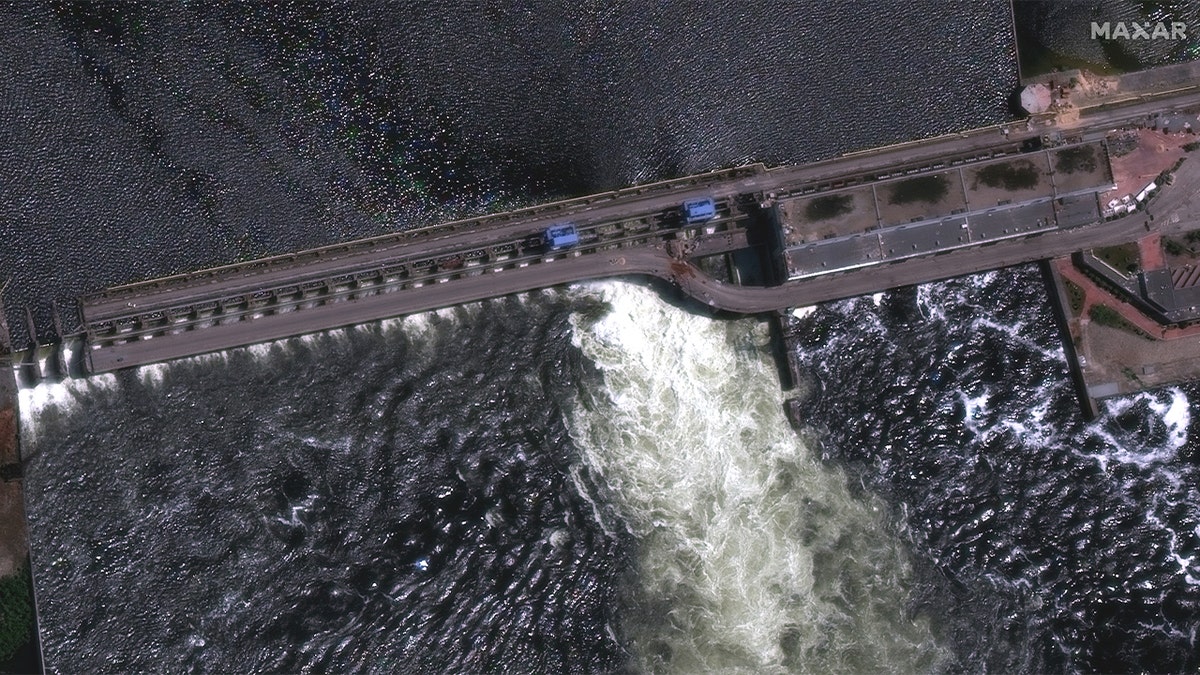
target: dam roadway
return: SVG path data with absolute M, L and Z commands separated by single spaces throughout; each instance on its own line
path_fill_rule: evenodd
M 1017 154 L 1021 143 L 1054 131 L 1081 141 L 1102 138 L 1108 131 L 1153 113 L 1200 107 L 1200 89 L 1192 87 L 1165 95 L 1133 98 L 1086 111 L 1072 129 L 1058 129 L 1046 117 L 861 152 L 807 165 L 769 169 L 757 164 L 498 214 L 112 288 L 80 298 L 84 369 L 99 373 L 589 279 L 626 276 L 655 277 L 676 285 L 682 292 L 716 309 L 747 314 L 778 310 L 1035 261 L 1088 248 L 1132 241 L 1149 228 L 1144 213 L 970 246 L 765 286 L 745 286 L 718 280 L 704 271 L 701 259 L 752 248 L 766 261 L 773 237 L 768 205 L 778 198 L 873 183 L 889 175 L 929 174 L 945 167 Z M 539 238 L 546 226 L 566 220 L 577 224 L 582 242 L 570 249 L 546 251 Z M 683 199 L 712 196 L 719 206 L 716 219 L 687 224 L 678 212 Z M 1189 179 L 1164 190 L 1163 199 L 1197 188 Z M 1173 229 L 1198 226 L 1177 217 Z

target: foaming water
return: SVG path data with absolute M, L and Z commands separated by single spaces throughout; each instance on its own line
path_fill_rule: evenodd
M 955 646 L 955 670 L 1008 672 L 1181 671 L 1196 668 L 1195 638 L 1200 618 L 1200 495 L 1197 491 L 1195 418 L 1189 412 L 1198 390 L 1193 384 L 1104 401 L 1101 418 L 1085 424 L 1074 398 L 1054 322 L 1036 269 L 1023 267 L 892 292 L 877 302 L 868 297 L 826 305 L 798 322 L 798 361 L 824 385 L 821 398 L 808 401 L 804 412 L 823 433 L 830 458 L 854 470 L 904 518 L 915 538 L 917 561 L 928 560 L 937 571 L 922 582 L 919 595 L 944 611 L 946 629 Z
M 637 583 L 628 600 L 626 623 L 639 669 L 652 672 L 861 672 L 885 667 L 903 672 L 926 671 L 942 663 L 948 653 L 933 639 L 926 617 L 911 617 L 906 610 L 913 577 L 900 539 L 884 520 L 877 501 L 850 493 L 844 473 L 827 467 L 797 438 L 785 419 L 765 325 L 749 320 L 726 322 L 697 317 L 672 307 L 646 288 L 616 281 L 587 285 L 612 308 L 602 315 L 575 313 L 573 340 L 604 374 L 600 389 L 583 391 L 569 415 L 571 434 L 588 466 L 603 479 L 637 541 Z
M 80 399 L 101 396 L 115 386 L 115 377 L 109 373 L 86 378 L 70 378 L 60 381 L 43 380 L 31 387 L 23 387 L 18 390 L 18 405 L 21 418 L 21 428 L 27 444 L 33 444 L 40 426 L 47 422 L 47 417 L 57 417 L 72 412 Z
M 22 394 L 32 456 L 27 479 L 48 659 L 64 671 L 180 669 L 219 671 L 614 670 L 622 664 L 609 598 L 627 530 L 647 535 L 639 554 L 649 572 L 630 602 L 630 630 L 643 667 L 749 669 L 909 669 L 918 659 L 881 652 L 876 625 L 898 611 L 904 558 L 865 505 L 844 494 L 837 471 L 813 467 L 808 451 L 777 438 L 778 404 L 755 403 L 756 386 L 683 388 L 670 368 L 767 377 L 754 359 L 763 337 L 743 323 L 724 326 L 726 348 L 675 353 L 677 316 L 651 326 L 587 336 L 587 317 L 576 317 L 575 338 L 602 367 L 597 384 L 570 346 L 567 313 L 553 294 L 537 294 L 122 373 L 106 380 L 42 385 Z M 13 6 L 0 25 L 10 62 L 12 164 L 0 219 L 27 232 L 0 249 L 0 266 L 17 274 L 6 295 L 11 308 L 31 304 L 38 334 L 54 326 L 49 297 L 412 225 L 749 161 L 792 162 L 1003 119 L 1014 80 L 1007 2 L 837 3 L 517 3 L 508 11 L 480 11 L 477 2 L 413 3 L 385 11 L 263 3 L 164 10 L 148 2 L 114 13 L 84 2 Z M 956 640 L 963 671 L 1195 669 L 1199 524 L 1194 435 L 1180 435 L 1196 387 L 1124 400 L 1094 426 L 1077 422 L 1046 312 L 1030 318 L 1028 280 L 1006 272 L 919 288 L 920 325 L 897 293 L 812 311 L 809 322 L 836 324 L 801 355 L 826 387 L 809 420 L 829 431 L 828 456 L 855 464 L 912 528 L 924 554 L 953 585 L 946 615 L 967 617 Z M 658 356 L 620 391 L 621 349 Z M 590 466 L 627 485 L 616 514 L 591 476 Z M 588 453 L 575 456 L 557 401 L 575 402 L 570 427 Z M 729 405 L 732 436 L 702 419 Z M 531 50 L 518 34 L 547 36 Z M 631 458 L 628 472 L 604 452 Z M 640 405 L 633 392 L 663 397 Z

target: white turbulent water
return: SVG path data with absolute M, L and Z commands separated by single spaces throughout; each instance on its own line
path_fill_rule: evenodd
M 838 465 L 861 466 L 868 488 L 905 513 L 919 560 L 932 560 L 959 598 L 947 603 L 937 625 L 955 642 L 955 670 L 995 672 L 1173 672 L 1194 670 L 1200 526 L 1196 509 L 1196 436 L 1191 406 L 1197 398 L 1196 384 L 1189 384 L 1104 401 L 1097 421 L 1085 423 L 1077 409 L 1055 326 L 1036 268 L 1027 267 L 936 283 L 889 294 L 878 303 L 862 298 L 824 305 L 798 322 L 797 362 L 826 387 L 803 410 L 811 422 L 823 424 L 822 447 Z
M 574 341 L 603 373 L 603 391 L 582 393 L 567 423 L 585 462 L 605 480 L 637 541 L 638 578 L 625 619 L 640 670 L 674 672 L 860 672 L 885 668 L 907 673 L 935 669 L 950 656 L 933 638 L 926 617 L 910 617 L 905 608 L 913 580 L 903 545 L 875 500 L 850 493 L 843 473 L 821 463 L 788 426 L 764 324 L 751 320 L 717 321 L 678 311 L 645 287 L 607 281 L 587 287 L 611 305 L 611 311 L 598 319 L 574 315 Z
M 1101 421 L 1079 423 L 1042 306 L 999 291 L 1031 276 L 1028 270 L 920 287 L 908 312 L 902 294 L 822 306 L 803 321 L 831 324 L 826 341 L 799 350 L 804 365 L 829 386 L 810 422 L 827 425 L 822 453 L 867 464 L 867 490 L 849 490 L 845 474 L 806 446 L 787 425 L 764 324 L 753 320 L 715 321 L 680 311 L 644 287 L 611 281 L 578 287 L 570 304 L 559 293 L 539 293 L 137 370 L 133 375 L 41 384 L 20 393 L 26 446 L 35 455 L 27 479 L 40 560 L 35 560 L 51 646 L 62 664 L 95 663 L 142 653 L 168 659 L 203 651 L 206 664 L 228 665 L 245 648 L 302 650 L 285 662 L 262 657 L 258 664 L 327 664 L 396 653 L 387 636 L 420 641 L 415 601 L 384 599 L 359 611 L 366 627 L 334 642 L 259 636 L 277 615 L 312 619 L 324 601 L 286 602 L 309 578 L 340 577 L 349 563 L 384 574 L 383 588 L 409 588 L 434 609 L 480 564 L 505 572 L 504 556 L 479 555 L 470 529 L 452 537 L 420 539 L 404 550 L 280 573 L 264 555 L 201 565 L 217 585 L 251 589 L 279 576 L 299 581 L 255 592 L 255 611 L 235 611 L 154 581 L 144 570 L 196 564 L 197 550 L 234 541 L 245 550 L 280 550 L 272 531 L 242 533 L 240 525 L 265 513 L 287 531 L 309 531 L 298 547 L 340 547 L 345 523 L 353 541 L 420 530 L 429 510 L 398 510 L 404 528 L 360 510 L 380 491 L 421 497 L 430 481 L 398 471 L 383 479 L 370 467 L 424 448 L 443 453 L 450 439 L 424 434 L 437 411 L 483 410 L 492 436 L 540 417 L 571 465 L 562 500 L 574 528 L 562 529 L 558 510 L 537 520 L 522 534 L 560 549 L 566 537 L 589 536 L 581 569 L 520 598 L 549 606 L 602 576 L 618 540 L 631 540 L 635 560 L 614 625 L 628 640 L 634 669 L 650 672 L 1068 671 L 1144 662 L 1161 647 L 1177 651 L 1152 663 L 1187 664 L 1200 555 L 1189 386 L 1109 401 Z M 244 425 L 248 473 L 192 475 L 191 450 L 200 440 L 137 435 L 145 415 L 204 422 L 208 403 L 230 395 L 222 427 Z M 161 619 L 130 629 L 130 616 L 159 604 L 163 617 L 202 616 L 210 632 L 203 650 L 162 637 Z M 433 582 L 408 580 L 401 571 L 426 543 L 443 541 L 469 561 Z M 933 598 L 909 562 L 910 539 L 968 598 Z M 534 398 L 559 404 L 498 405 L 491 399 L 545 388 L 528 364 L 552 357 L 562 382 Z M 390 412 L 420 420 L 395 431 L 405 450 L 358 457 Z M 535 442 L 520 437 L 494 449 L 497 459 L 517 454 L 521 476 L 552 469 Z M 312 427 L 324 407 L 306 408 L 312 377 L 358 412 Z M 296 471 L 309 485 L 284 505 L 254 501 Z M 357 489 L 344 522 L 314 515 L 312 494 L 324 501 Z M 481 601 L 465 596 L 450 633 L 473 630 Z M 513 548 L 531 574 L 554 574 L 535 546 Z M 323 443 L 339 449 L 337 462 L 291 462 Z M 94 602 L 117 593 L 133 600 L 90 615 Z M 450 514 L 425 524 L 434 529 L 474 516 L 447 506 Z M 607 620 L 596 620 L 578 645 L 606 634 Z M 465 367 L 454 354 L 462 341 L 478 359 Z M 1148 608 L 1138 615 L 1104 614 L 1131 603 Z M 510 495 L 537 487 L 532 478 L 521 487 L 493 484 Z M 581 353 L 596 371 L 565 369 Z M 437 386 L 400 392 L 443 371 Z M 498 378 L 504 383 L 475 396 L 476 383 Z M 505 623 L 494 635 L 515 635 L 523 628 Z M 419 404 L 425 390 L 449 399 Z M 938 607 L 936 615 L 913 614 L 913 607 Z M 1129 644 L 1142 652 L 1111 654 Z M 196 494 L 223 494 L 211 504 Z
M 606 527 L 628 529 L 634 536 L 638 562 L 620 616 L 637 670 L 652 672 L 858 672 L 883 668 L 906 672 L 938 670 L 951 656 L 933 637 L 927 616 L 911 616 L 907 610 L 913 579 L 905 549 L 878 500 L 848 490 L 844 473 L 822 464 L 787 425 L 765 325 L 753 320 L 721 321 L 695 316 L 670 305 L 644 286 L 607 281 L 582 287 L 578 293 L 607 303 L 606 313 L 583 310 L 571 314 L 572 340 L 602 375 L 580 383 L 575 404 L 567 406 L 568 428 L 587 471 L 600 478 L 624 522 L 613 524 L 605 505 L 596 505 L 596 516 Z M 41 385 L 21 392 L 27 443 L 37 449 L 40 425 L 74 413 L 77 401 L 115 396 L 120 389 L 112 375 Z M 238 357 L 270 362 L 273 352 L 317 339 L 312 337 L 137 369 L 136 380 L 149 389 L 165 392 L 178 385 L 177 366 L 208 364 L 213 368 Z M 449 310 L 388 322 L 386 326 L 415 338 L 413 357 L 434 342 L 432 319 L 447 319 Z M 349 340 L 352 330 L 325 332 L 319 339 L 336 342 Z

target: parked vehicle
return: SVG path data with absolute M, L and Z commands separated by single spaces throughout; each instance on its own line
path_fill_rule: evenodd
M 716 204 L 714 199 L 710 197 L 694 199 L 683 202 L 682 208 L 685 219 L 688 224 L 694 224 L 713 219 L 716 215 Z
M 545 243 L 549 250 L 556 250 L 568 248 L 577 245 L 580 241 L 578 233 L 573 223 L 559 223 L 546 229 L 544 236 Z

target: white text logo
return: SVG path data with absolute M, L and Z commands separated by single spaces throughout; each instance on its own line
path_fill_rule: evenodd
M 1114 24 L 1107 22 L 1100 24 L 1096 22 L 1091 22 L 1091 39 L 1116 39 L 1137 40 L 1168 39 L 1172 40 L 1186 39 L 1186 24 L 1182 22 L 1172 22 L 1168 24 L 1164 22 L 1118 22 Z

